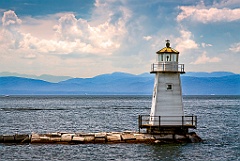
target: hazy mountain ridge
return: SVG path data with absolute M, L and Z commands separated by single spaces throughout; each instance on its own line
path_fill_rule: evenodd
M 44 74 L 39 76 L 35 75 L 19 74 L 20 73 L 6 72 L 0 72 L 0 77 L 13 76 L 27 78 L 33 79 L 37 79 L 45 81 L 57 83 L 57 82 L 67 80 L 72 78 L 73 77 L 67 76 L 57 76 Z
M 0 94 L 3 95 L 26 94 L 147 94 L 151 95 L 152 94 L 154 79 L 154 75 L 152 74 L 145 73 L 138 75 L 131 74 L 127 73 L 116 72 L 111 74 L 104 74 L 100 75 L 90 78 L 73 78 L 55 83 L 50 82 L 36 79 L 17 77 L 10 76 L 4 77 L 0 77 Z M 214 76 L 210 77 L 203 77 L 201 73 L 198 78 L 199 73 L 191 73 L 192 76 L 185 75 L 181 75 L 183 94 L 188 95 L 208 95 L 212 94 L 221 95 L 240 95 L 240 75 L 229 72 L 214 72 Z M 209 74 L 204 74 L 211 76 L 210 72 Z

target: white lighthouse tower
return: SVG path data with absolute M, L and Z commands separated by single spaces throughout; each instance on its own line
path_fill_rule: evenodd
M 155 53 L 157 54 L 156 61 L 151 67 L 151 73 L 155 73 L 155 79 L 153 92 L 152 99 L 152 105 L 151 109 L 150 116 L 139 116 L 139 128 L 147 128 L 148 133 L 161 132 L 166 133 L 166 131 L 173 133 L 177 133 L 179 132 L 183 133 L 187 133 L 189 128 L 196 128 L 196 116 L 184 116 L 183 104 L 182 97 L 182 92 L 180 74 L 185 73 L 184 68 L 184 64 L 178 64 L 179 56 L 179 52 L 176 50 L 170 47 L 170 41 L 166 39 L 166 47 L 165 47 Z
M 166 40 L 166 47 L 165 47 L 157 52 L 157 56 L 156 63 L 152 64 L 151 73 L 155 73 L 155 78 L 153 94 L 152 100 L 152 104 L 150 116 L 151 116 L 150 124 L 157 124 L 160 122 L 153 116 L 162 116 L 162 125 L 171 125 L 182 124 L 177 120 L 181 120 L 183 115 L 184 115 L 183 111 L 182 94 L 181 85 L 180 74 L 184 73 L 184 64 L 178 64 L 179 52 L 176 50 L 170 47 L 170 43 L 169 40 Z

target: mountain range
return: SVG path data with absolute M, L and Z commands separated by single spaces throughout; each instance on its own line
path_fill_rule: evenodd
M 100 75 L 90 78 L 74 78 L 66 76 L 53 76 L 49 75 L 35 76 L 30 76 L 13 73 L 0 73 L 0 95 L 82 95 L 91 94 L 89 95 L 102 94 L 106 95 L 115 94 L 128 94 L 151 95 L 152 93 L 154 81 L 154 74 L 145 73 L 138 75 L 131 74 L 127 73 L 117 72 L 110 74 L 104 74 Z M 229 72 L 214 72 L 210 73 L 204 72 L 188 72 L 187 74 L 181 75 L 181 78 L 183 93 L 185 95 L 240 95 L 240 74 L 237 74 Z

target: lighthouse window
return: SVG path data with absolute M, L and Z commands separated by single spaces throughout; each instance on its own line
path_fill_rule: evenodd
M 166 61 L 171 61 L 171 57 L 170 54 L 167 54 L 166 57 Z
M 172 61 L 175 61 L 176 63 L 176 55 L 174 54 L 172 54 Z
M 163 56 L 164 55 L 160 54 L 158 56 L 158 61 L 163 61 Z
M 172 84 L 167 84 L 167 90 L 172 90 Z

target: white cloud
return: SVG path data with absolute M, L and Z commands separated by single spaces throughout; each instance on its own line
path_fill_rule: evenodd
M 212 63 L 216 63 L 221 61 L 221 59 L 217 57 L 213 57 L 211 58 L 207 56 L 206 52 L 203 52 L 201 56 L 199 56 L 195 62 L 191 62 L 190 64 L 195 64 L 193 65 L 201 64 Z
M 193 36 L 191 32 L 183 29 L 181 29 L 180 32 L 181 36 L 177 38 L 176 39 L 176 44 L 177 42 L 176 49 L 179 51 L 183 53 L 184 53 L 184 51 L 193 49 L 197 49 L 198 47 L 197 43 L 193 40 L 192 39 Z
M 223 21 L 224 22 L 228 22 L 240 20 L 240 8 L 233 9 L 225 8 L 220 9 L 212 7 L 213 8 L 208 8 L 202 5 L 198 6 L 180 6 L 179 8 L 181 11 L 179 15 L 177 17 L 177 21 L 179 22 L 184 20 L 185 19 L 189 19 L 193 21 L 196 21 L 204 23 L 219 22 Z
M 10 10 L 5 12 L 4 13 L 4 14 L 2 18 L 2 24 L 4 28 L 9 29 L 14 29 L 20 25 L 22 21 L 18 18 L 14 11 Z
M 150 36 L 144 36 L 143 39 L 147 41 L 148 41 L 153 38 Z
M 238 43 L 236 43 L 232 45 L 229 49 L 231 51 L 236 53 L 240 53 L 240 42 Z
M 201 43 L 201 45 L 203 48 L 207 47 L 211 47 L 212 45 L 213 44 Z
M 77 19 L 74 14 L 70 13 L 63 14 L 57 14 L 61 16 L 58 21 L 53 27 L 55 34 L 51 39 L 45 39 L 33 36 L 31 33 L 27 33 L 21 30 L 21 26 L 22 20 L 18 18 L 14 11 L 10 11 L 4 12 L 4 16 L 2 18 L 2 24 L 4 29 L 0 30 L 0 48 L 7 50 L 11 48 L 15 48 L 15 53 L 24 53 L 28 50 L 35 53 L 57 54 L 69 54 L 73 53 L 78 54 L 84 53 L 89 54 L 108 55 L 112 53 L 119 48 L 125 35 L 127 32 L 125 26 L 130 16 L 129 12 L 126 8 L 120 7 L 113 12 L 111 7 L 107 6 L 108 4 L 103 5 L 97 4 L 96 8 L 98 16 L 104 13 L 105 21 L 98 22 L 98 19 L 89 21 L 82 19 Z M 32 24 L 26 21 L 24 25 L 28 24 L 34 28 L 40 22 L 44 22 L 44 20 L 38 21 L 32 21 L 36 24 Z M 105 15 L 105 12 L 112 13 L 108 16 Z M 97 7 L 104 7 L 104 11 L 100 9 Z M 27 17 L 27 19 L 35 20 L 33 18 Z M 113 16 L 116 14 L 117 16 Z

